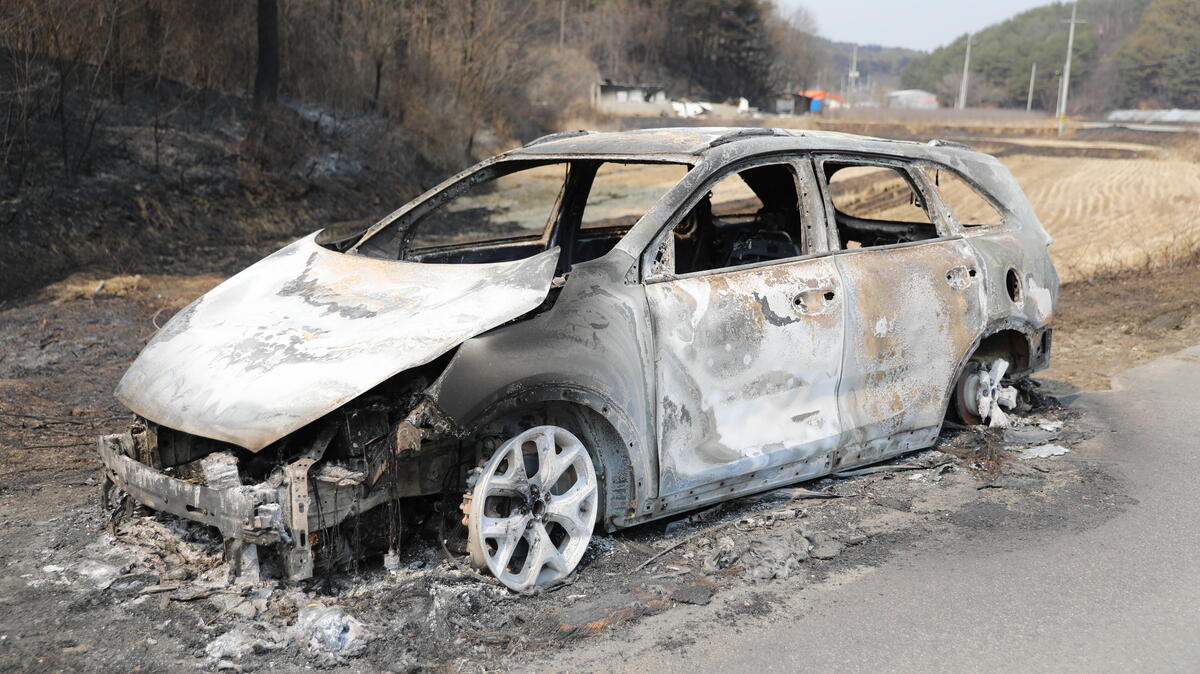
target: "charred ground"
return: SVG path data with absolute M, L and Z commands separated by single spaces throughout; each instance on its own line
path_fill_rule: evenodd
M 623 625 L 657 612 L 682 610 L 691 619 L 735 626 L 740 614 L 771 612 L 778 598 L 800 591 L 829 589 L 903 550 L 928 549 L 973 536 L 1035 537 L 1100 523 L 1127 506 L 1120 480 L 1082 455 L 1023 461 L 1010 448 L 1048 440 L 1069 446 L 1103 429 L 1101 422 L 1050 406 L 1030 412 L 1024 436 L 1006 438 L 954 431 L 944 435 L 938 449 L 906 457 L 886 471 L 801 485 L 832 499 L 786 489 L 717 506 L 676 521 L 652 524 L 597 539 L 569 586 L 522 598 L 446 559 L 433 540 L 417 537 L 390 571 L 375 557 L 352 572 L 325 575 L 297 586 L 228 587 L 220 583 L 220 541 L 205 532 L 164 518 L 137 516 L 110 538 L 99 510 L 94 435 L 121 429 L 127 417 L 110 395 L 114 383 L 158 324 L 218 280 L 218 276 L 79 279 L 53 286 L 32 301 L 0 313 L 4 353 L 0 361 L 0 497 L 4 616 L 0 623 L 5 667 L 108 669 L 136 664 L 155 669 L 220 663 L 207 649 L 221 635 L 249 636 L 251 652 L 235 662 L 246 668 L 292 667 L 311 661 L 291 633 L 300 611 L 310 604 L 341 606 L 373 635 L 361 657 L 344 662 L 349 670 L 507 664 L 549 653 L 578 638 L 610 638 Z M 1200 338 L 1200 311 L 1190 291 L 1200 280 L 1200 266 L 1066 286 L 1057 323 L 1054 363 L 1041 388 L 1069 395 L 1073 389 L 1103 387 L 1106 375 Z M 686 635 L 663 635 L 663 648 L 683 644 Z

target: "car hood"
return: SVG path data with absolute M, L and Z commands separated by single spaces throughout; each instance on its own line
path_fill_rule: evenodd
M 557 248 L 514 262 L 482 264 L 425 264 L 382 260 L 334 252 L 316 244 L 316 233 L 289 245 L 225 281 L 177 314 L 153 337 L 118 384 L 117 399 L 139 415 L 170 428 L 231 443 L 255 451 L 330 412 L 397 373 L 429 362 L 469 338 L 537 308 L 549 292 L 558 256 Z

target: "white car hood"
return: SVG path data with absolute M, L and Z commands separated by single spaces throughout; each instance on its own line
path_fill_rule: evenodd
M 425 264 L 382 260 L 334 252 L 316 244 L 316 233 L 289 245 L 225 281 L 177 314 L 153 337 L 118 384 L 115 396 L 135 413 L 170 428 L 231 443 L 255 451 L 330 412 L 397 373 L 427 363 L 470 338 L 536 308 L 548 294 L 558 256 L 557 248 L 514 262 L 482 264 Z

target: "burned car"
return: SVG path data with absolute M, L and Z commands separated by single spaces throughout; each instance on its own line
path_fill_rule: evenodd
M 689 128 L 555 134 L 490 159 L 444 182 L 362 232 L 346 237 L 308 235 L 235 275 L 178 313 L 154 336 L 120 382 L 115 395 L 137 416 L 129 431 L 98 440 L 109 486 L 148 506 L 219 528 L 239 564 L 272 554 L 292 580 L 354 553 L 355 539 L 376 538 L 379 550 L 395 549 L 405 532 L 429 531 L 511 588 L 523 590 L 560 581 L 577 567 L 596 528 L 609 531 L 884 459 L 933 445 L 947 415 L 974 424 L 996 416 L 999 385 L 1047 366 L 1058 280 L 1047 253 L 1049 238 L 1013 177 L 996 159 L 951 142 L 900 142 L 831 133 L 766 129 Z

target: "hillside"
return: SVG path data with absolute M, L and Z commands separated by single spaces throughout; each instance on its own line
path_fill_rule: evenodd
M 1056 104 L 1058 87 L 1068 36 L 1069 3 L 1056 3 L 1023 12 L 977 32 L 973 37 L 968 105 L 980 107 L 1023 107 L 1026 102 L 1031 66 L 1038 64 L 1033 99 L 1033 109 L 1052 111 Z M 1125 49 L 1134 33 L 1142 35 L 1141 39 L 1153 43 L 1155 38 L 1144 35 L 1162 32 L 1141 26 L 1143 16 L 1150 16 L 1147 6 L 1197 4 L 1186 0 L 1094 0 L 1080 4 L 1079 18 L 1084 21 L 1076 30 L 1069 112 L 1092 112 L 1119 107 L 1138 95 L 1121 83 L 1132 73 L 1128 67 L 1123 67 Z M 966 41 L 965 34 L 953 42 L 912 60 L 904 70 L 901 79 L 902 86 L 931 90 L 948 102 L 955 100 L 961 75 Z M 1159 14 L 1171 11 L 1166 7 L 1154 9 Z
M 0 15 L 0 222 L 11 244 L 0 249 L 0 304 L 84 268 L 130 273 L 163 271 L 172 264 L 194 271 L 233 269 L 289 238 L 335 223 L 377 218 L 447 175 L 485 157 L 554 129 L 596 125 L 589 97 L 603 77 L 622 82 L 662 82 L 677 94 L 709 100 L 763 99 L 787 83 L 805 81 L 815 59 L 802 11 L 782 18 L 766 0 L 666 0 L 585 2 L 486 0 L 446 0 L 436 3 L 348 0 L 166 2 L 135 0 L 7 0 Z
M 883 92 L 899 88 L 901 75 L 911 61 L 925 55 L 920 51 L 898 47 L 886 47 L 878 45 L 858 45 L 857 56 L 857 68 L 860 74 L 859 87 L 867 98 L 884 96 Z M 822 73 L 823 85 L 841 91 L 846 91 L 845 83 L 855 47 L 853 43 L 822 40 L 820 48 L 824 56 Z
M 1121 81 L 1120 92 L 1122 103 L 1127 107 L 1169 108 L 1200 108 L 1200 4 L 1194 0 L 1156 0 L 1145 8 L 1136 30 L 1124 40 L 1119 56 Z

